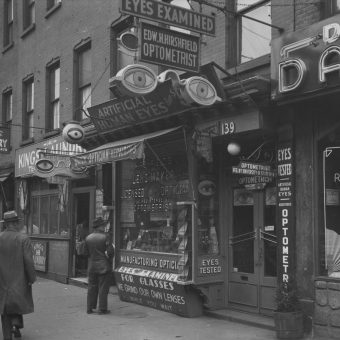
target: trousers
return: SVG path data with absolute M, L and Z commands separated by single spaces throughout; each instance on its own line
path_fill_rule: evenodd
M 19 314 L 7 314 L 5 311 L 1 316 L 2 327 L 3 337 L 4 340 L 8 340 L 12 339 L 12 327 L 15 326 L 18 328 L 23 328 L 23 316 Z
M 110 284 L 110 273 L 108 272 L 104 274 L 100 274 L 88 273 L 88 280 L 87 303 L 87 310 L 96 309 L 97 303 L 98 300 L 98 309 L 102 311 L 107 310 L 108 301 L 108 296 Z

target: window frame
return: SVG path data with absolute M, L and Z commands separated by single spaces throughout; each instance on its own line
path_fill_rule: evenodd
M 74 84 L 75 94 L 74 99 L 75 103 L 74 118 L 75 120 L 80 121 L 89 118 L 81 111 L 86 108 L 91 106 L 92 92 L 92 54 L 91 41 L 92 40 L 88 39 L 78 46 L 75 47 L 74 52 Z M 81 70 L 82 63 L 81 59 L 85 54 L 88 51 L 90 60 L 89 65 L 91 66 L 90 73 L 88 77 L 82 75 Z M 82 94 L 84 90 L 90 88 L 90 95 L 86 98 L 85 105 L 82 101 Z M 83 82 L 80 78 L 89 78 Z
M 5 0 L 4 5 L 4 28 L 3 26 L 4 31 L 3 42 L 3 46 L 6 47 L 12 45 L 14 41 L 14 4 L 13 0 Z M 11 17 L 9 20 L 9 4 L 11 4 Z
M 13 117 L 13 89 L 11 88 L 7 88 L 2 94 L 2 121 L 5 123 L 9 123 L 12 121 Z M 8 110 L 10 107 L 10 113 L 8 117 Z M 9 97 L 10 99 L 10 105 L 8 105 L 9 101 Z
M 45 17 L 46 19 L 53 13 L 58 9 L 60 8 L 62 4 L 62 0 L 47 0 L 46 5 L 46 12 Z
M 236 17 L 237 35 L 237 54 L 236 58 L 238 66 L 239 65 L 241 65 L 247 62 L 252 62 L 257 59 L 265 56 L 266 55 L 270 54 L 270 48 L 268 52 L 269 53 L 266 53 L 257 57 L 252 58 L 254 59 L 249 59 L 249 61 L 242 61 L 242 21 L 245 15 L 257 9 L 266 6 L 269 2 L 270 4 L 271 0 L 259 0 L 254 3 L 254 4 L 247 6 L 246 5 L 243 9 L 237 10 L 237 1 L 239 0 L 235 0 L 235 13 Z M 250 20 L 252 19 L 247 19 Z
M 22 112 L 23 110 L 22 121 L 23 126 L 22 133 L 22 139 L 25 140 L 32 138 L 33 140 L 34 136 L 34 128 L 33 130 L 34 122 L 34 96 L 35 92 L 34 85 L 34 79 L 33 75 L 28 77 L 23 81 L 23 105 Z M 30 98 L 30 100 L 28 100 L 29 90 L 29 86 L 32 86 Z M 30 105 L 30 108 L 28 108 L 28 105 Z
M 53 64 L 47 65 L 46 70 L 46 116 L 45 123 L 46 121 L 46 131 L 51 131 L 55 130 L 60 129 L 61 125 L 60 108 L 60 76 L 61 70 L 60 65 L 60 61 L 59 59 L 53 62 Z M 56 75 L 56 70 L 59 70 L 59 81 L 58 96 L 54 94 L 57 85 L 56 80 L 55 73 Z M 55 125 L 54 108 L 56 103 L 58 103 L 58 122 L 57 126 Z
M 35 23 L 35 0 L 24 0 L 23 5 L 23 30 L 25 31 L 30 29 Z

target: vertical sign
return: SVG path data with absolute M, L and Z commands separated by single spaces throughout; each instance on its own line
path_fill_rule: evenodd
M 7 127 L 0 127 L 0 154 L 3 153 L 10 153 L 10 129 Z
M 35 269 L 39 271 L 46 272 L 47 270 L 47 257 L 48 251 L 47 247 L 48 247 L 48 241 L 32 240 L 33 257 Z
M 288 141 L 285 137 L 285 141 L 279 141 L 277 152 L 277 173 L 278 217 L 278 224 L 279 228 L 278 232 L 278 276 L 279 284 L 287 284 L 294 269 L 293 266 L 294 262 L 293 258 L 294 252 L 294 246 L 295 242 L 294 237 L 295 226 L 294 187 L 294 170 L 293 143 L 292 138 Z M 292 131 L 288 131 L 291 138 L 292 136 Z

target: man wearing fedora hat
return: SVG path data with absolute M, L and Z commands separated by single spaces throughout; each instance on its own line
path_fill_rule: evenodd
M 34 266 L 32 249 L 30 240 L 28 236 L 21 232 L 21 227 L 17 213 L 13 211 L 4 212 L 4 217 L 3 222 L 5 226 L 5 230 L 0 234 L 0 308 L 3 336 L 5 340 L 11 340 L 13 333 L 15 337 L 22 337 L 19 328 L 23 328 L 23 319 L 22 315 L 34 312 L 34 307 L 32 295 L 32 285 L 36 279 L 36 275 Z
M 114 250 L 113 246 L 109 240 L 108 236 L 105 232 L 106 221 L 99 217 L 93 221 L 93 232 L 86 237 L 85 244 L 86 252 L 89 257 L 88 264 L 88 281 L 87 304 L 87 313 L 91 314 L 97 305 L 97 301 L 98 299 L 99 314 L 106 314 L 110 312 L 107 307 L 107 299 L 109 290 L 110 278 L 110 274 L 112 270 L 110 261 L 114 254 Z

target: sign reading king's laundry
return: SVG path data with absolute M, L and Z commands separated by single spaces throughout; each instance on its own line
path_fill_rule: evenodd
M 56 155 L 60 155 L 69 156 L 87 151 L 80 146 L 76 144 L 69 144 L 63 140 L 62 135 L 54 138 L 50 139 L 22 148 L 16 150 L 15 157 L 15 177 L 18 177 L 32 175 L 36 175 L 36 162 L 40 159 L 42 154 L 47 151 Z M 65 170 L 71 172 L 70 167 Z
M 127 14 L 151 20 L 197 32 L 203 34 L 215 36 L 215 32 L 216 26 L 214 17 L 169 4 L 161 1 L 153 0 L 122 0 L 120 8 L 121 12 Z
M 0 153 L 9 153 L 10 151 L 10 132 L 9 128 L 5 127 L 0 127 Z
M 175 31 L 144 23 L 141 23 L 141 36 L 140 61 L 167 66 L 181 70 L 198 72 L 199 68 L 199 37 L 182 33 Z

